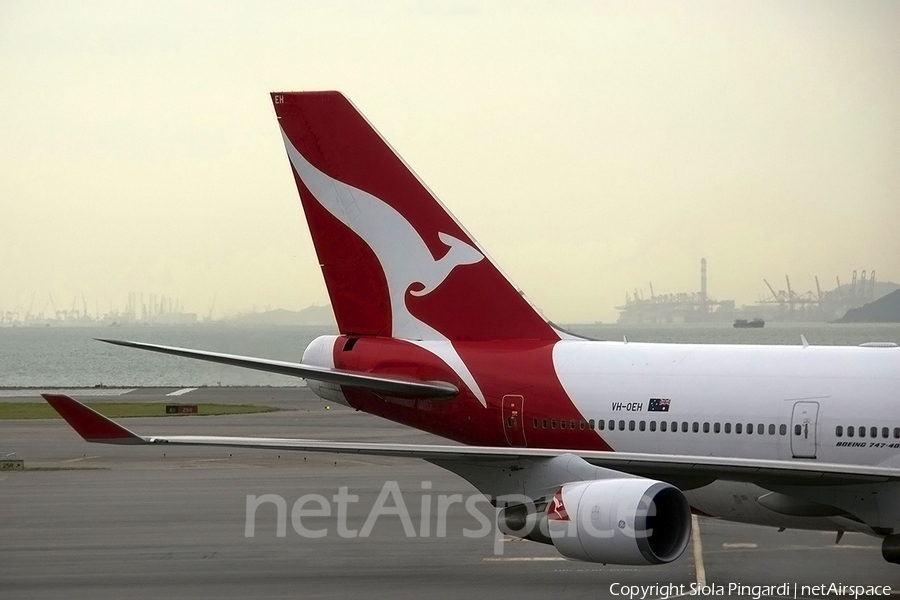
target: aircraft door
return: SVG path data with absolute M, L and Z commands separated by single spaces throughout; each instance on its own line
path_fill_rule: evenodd
M 803 401 L 794 402 L 790 435 L 792 455 L 795 458 L 816 458 L 817 450 L 817 419 L 819 406 L 819 402 Z
M 502 399 L 502 416 L 504 433 L 509 444 L 514 447 L 526 447 L 526 442 L 524 432 L 525 427 L 524 410 L 524 397 L 520 395 L 505 395 Z

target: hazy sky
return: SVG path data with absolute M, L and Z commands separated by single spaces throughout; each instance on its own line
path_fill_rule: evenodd
M 627 289 L 668 293 L 698 290 L 700 257 L 709 259 L 709 294 L 747 304 L 766 294 L 763 277 L 782 289 L 785 272 L 799 291 L 815 288 L 814 275 L 829 289 L 856 270 L 876 270 L 878 280 L 900 280 L 900 2 L 403 2 L 44 2 L 0 1 L 0 310 L 46 306 L 50 293 L 60 308 L 85 294 L 90 309 L 123 308 L 129 291 L 175 296 L 189 309 L 205 315 L 216 297 L 215 315 L 269 307 L 299 308 L 328 302 L 267 92 L 278 90 L 338 89 L 346 93 L 532 300 L 556 322 L 614 320 Z

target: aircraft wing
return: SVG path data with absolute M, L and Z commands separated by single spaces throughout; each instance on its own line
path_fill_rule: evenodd
M 339 385 L 366 389 L 392 396 L 407 398 L 432 399 L 450 399 L 458 395 L 459 389 L 451 383 L 438 381 L 425 381 L 399 376 L 357 372 L 289 362 L 152 344 L 121 340 L 99 339 L 99 341 L 121 346 L 145 350 L 274 373 Z
M 791 485 L 837 485 L 900 481 L 900 469 L 827 463 L 730 458 L 719 457 L 532 448 L 513 448 L 457 445 L 431 445 L 343 442 L 301 439 L 255 438 L 246 437 L 138 435 L 68 396 L 44 394 L 44 398 L 86 441 L 116 444 L 157 444 L 243 448 L 417 458 L 444 463 L 455 462 L 513 463 L 530 459 L 545 459 L 567 454 L 575 455 L 594 465 L 630 474 L 653 478 L 722 479 L 757 483 Z

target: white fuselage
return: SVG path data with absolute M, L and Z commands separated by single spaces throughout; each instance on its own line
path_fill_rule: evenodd
M 789 460 L 818 460 L 823 462 L 867 465 L 900 466 L 900 348 L 709 345 L 689 345 L 563 341 L 554 348 L 554 366 L 567 393 L 585 418 L 607 421 L 599 433 L 617 451 Z M 650 399 L 659 399 L 669 410 L 650 410 Z
M 891 467 L 900 467 L 900 348 L 643 344 L 642 343 L 558 342 L 553 353 L 556 370 L 570 398 L 615 451 L 796 461 Z M 856 530 L 869 533 L 900 528 L 900 487 L 891 483 L 856 486 L 840 486 L 764 488 L 745 482 L 720 480 L 685 493 L 692 505 L 705 513 L 735 521 L 780 527 L 834 530 Z M 835 506 L 855 516 L 791 516 L 770 510 L 758 501 L 774 489 L 812 502 Z M 668 406 L 668 410 L 650 410 L 650 399 L 657 399 L 656 408 Z
M 521 438 L 506 437 L 513 446 L 565 449 L 569 434 L 595 434 L 597 445 L 617 452 L 780 461 L 900 468 L 900 347 L 775 346 L 661 344 L 564 340 L 552 343 L 552 369 L 565 395 L 543 403 L 534 401 L 547 377 L 543 372 L 503 372 L 504 385 L 494 394 L 517 394 L 522 403 Z M 795 528 L 857 530 L 869 533 L 900 531 L 900 483 L 832 486 L 820 485 L 792 488 L 783 484 L 764 488 L 749 483 L 722 478 L 685 492 L 690 503 L 702 512 L 736 521 Z M 809 503 L 814 514 L 817 503 L 836 508 L 840 514 L 818 515 L 771 511 L 759 498 L 775 492 Z M 345 339 L 326 335 L 310 344 L 303 362 L 333 368 L 335 348 L 344 348 Z M 332 401 L 348 403 L 340 386 L 309 382 L 312 391 Z M 466 423 L 475 424 L 485 406 L 468 411 Z M 560 418 L 566 406 L 574 406 L 565 419 Z

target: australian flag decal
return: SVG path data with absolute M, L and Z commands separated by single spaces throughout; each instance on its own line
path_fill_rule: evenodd
M 671 399 L 650 398 L 648 406 L 648 411 L 663 412 L 668 412 L 670 407 Z

